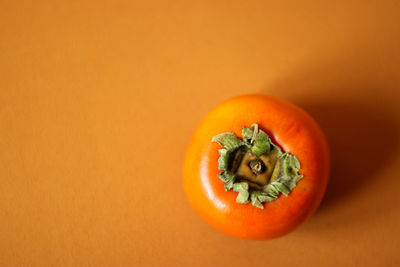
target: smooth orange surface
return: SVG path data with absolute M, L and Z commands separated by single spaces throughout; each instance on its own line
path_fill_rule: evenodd
M 225 101 L 210 112 L 202 122 L 193 136 L 186 155 L 184 167 L 184 183 L 187 196 L 194 207 L 209 223 L 219 230 L 234 236 L 249 239 L 268 239 L 281 236 L 291 231 L 312 214 L 319 204 L 325 191 L 329 176 L 330 160 L 329 148 L 324 135 L 312 118 L 302 110 L 290 103 L 274 97 L 263 95 L 244 95 Z M 222 132 L 233 132 L 240 138 L 243 126 L 250 127 L 253 123 L 257 123 L 259 127 L 268 133 L 276 144 L 280 145 L 284 152 L 289 152 L 297 157 L 301 165 L 300 173 L 304 176 L 288 197 L 281 196 L 275 201 L 264 204 L 264 210 L 256 208 L 250 204 L 245 205 L 236 203 L 236 193 L 232 191 L 225 192 L 223 184 L 216 176 L 220 173 L 218 169 L 219 145 L 211 142 L 212 137 Z
M 398 266 L 400 262 L 399 168 L 400 8 L 398 0 L 368 1 L 355 0 L 337 1 L 123 1 L 119 0 L 79 1 L 21 1 L 1 0 L 0 5 L 0 266 L 338 266 Z M 288 100 L 311 113 L 326 134 L 332 153 L 331 177 L 324 200 L 314 215 L 289 235 L 270 241 L 250 241 L 233 238 L 213 229 L 194 212 L 184 194 L 182 168 L 186 149 L 197 126 L 211 109 L 226 99 L 248 93 L 264 93 Z

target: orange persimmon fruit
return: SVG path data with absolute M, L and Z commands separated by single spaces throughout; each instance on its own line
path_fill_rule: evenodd
M 271 239 L 287 234 L 311 216 L 320 203 L 325 192 L 329 177 L 330 165 L 330 156 L 329 147 L 323 132 L 310 115 L 295 105 L 276 97 L 255 94 L 235 97 L 220 104 L 205 117 L 195 132 L 188 147 L 184 164 L 184 187 L 188 200 L 203 219 L 215 228 L 225 233 L 236 237 L 248 239 Z M 264 158 L 263 162 L 256 148 L 252 147 L 257 141 L 257 133 L 262 133 L 269 143 L 260 150 L 277 163 L 275 152 L 279 153 L 280 163 L 269 164 Z M 228 147 L 232 144 L 227 141 L 227 149 L 222 149 L 221 133 L 230 133 L 226 135 L 241 144 Z M 226 163 L 237 167 L 223 167 L 219 161 L 227 151 L 232 155 Z M 237 171 L 233 174 L 233 168 L 242 169 L 250 168 L 249 180 Z M 257 183 L 257 179 L 269 179 L 269 184 Z M 284 161 L 284 155 L 291 157 L 292 161 Z M 293 182 L 289 176 L 293 174 L 298 179 Z M 263 172 L 263 178 L 259 178 L 257 171 Z M 237 161 L 237 156 L 242 149 L 241 159 Z M 273 170 L 279 177 L 271 178 Z M 264 196 L 258 199 L 256 193 Z M 225 172 L 228 176 L 222 177 Z M 245 136 L 248 130 L 249 136 Z

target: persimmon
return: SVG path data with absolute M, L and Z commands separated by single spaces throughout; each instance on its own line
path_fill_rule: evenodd
M 184 163 L 184 188 L 189 201 L 196 211 L 210 224 L 217 229 L 230 235 L 247 239 L 269 239 L 281 236 L 290 232 L 312 215 L 321 201 L 326 189 L 330 168 L 330 156 L 329 147 L 323 132 L 310 115 L 295 105 L 275 97 L 264 95 L 245 95 L 230 99 L 220 104 L 205 117 L 195 132 L 189 144 Z

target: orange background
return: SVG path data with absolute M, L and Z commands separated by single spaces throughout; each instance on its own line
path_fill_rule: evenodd
M 400 266 L 399 158 L 400 84 L 400 1 L 56 1 L 3 1 L 0 7 L 0 266 L 222 266 Z M 190 207 L 183 192 L 182 167 L 185 150 L 191 135 L 200 121 L 210 109 L 227 98 L 245 93 L 267 93 L 292 101 L 310 112 L 325 130 L 332 149 L 333 167 L 331 180 L 325 199 L 316 214 L 293 233 L 273 241 L 249 241 L 236 239 L 218 232 L 205 223 Z

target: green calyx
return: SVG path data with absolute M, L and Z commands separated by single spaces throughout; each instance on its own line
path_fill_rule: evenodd
M 300 168 L 300 164 L 296 156 L 287 153 L 283 153 L 279 147 L 275 145 L 266 133 L 258 128 L 258 124 L 253 124 L 250 128 L 242 127 L 242 140 L 237 137 L 234 133 L 224 133 L 213 136 L 212 141 L 220 144 L 223 148 L 219 150 L 218 168 L 223 171 L 218 176 L 224 184 L 225 191 L 233 190 L 238 193 L 236 200 L 239 203 L 245 204 L 251 201 L 252 205 L 263 210 L 263 202 L 270 202 L 276 200 L 281 193 L 288 196 L 302 177 L 298 172 Z

